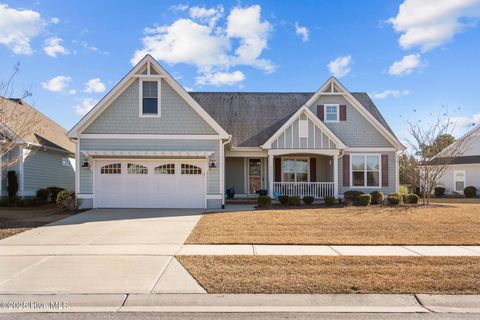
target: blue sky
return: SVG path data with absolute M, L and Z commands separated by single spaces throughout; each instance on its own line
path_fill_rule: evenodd
M 146 1 L 141 6 L 139 1 L 4 1 L 0 0 L 0 79 L 5 80 L 11 73 L 15 64 L 20 61 L 20 71 L 15 78 L 14 95 L 20 95 L 26 88 L 34 95 L 27 101 L 68 129 L 128 71 L 141 55 L 149 51 L 187 90 L 208 91 L 315 91 L 333 73 L 350 91 L 367 91 L 401 140 L 406 137 L 407 121 L 427 120 L 446 111 L 456 121 L 459 134 L 480 121 L 480 58 L 480 29 L 477 24 L 480 17 L 480 0 L 322 1 L 187 1 Z

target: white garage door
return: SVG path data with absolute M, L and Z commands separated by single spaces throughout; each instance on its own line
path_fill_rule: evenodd
M 108 160 L 96 160 L 95 165 L 95 194 L 97 207 L 102 208 L 205 208 L 205 160 L 126 160 L 122 161 Z

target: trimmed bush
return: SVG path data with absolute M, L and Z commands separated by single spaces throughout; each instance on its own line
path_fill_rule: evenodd
M 288 205 L 291 206 L 299 206 L 301 201 L 300 197 L 298 196 L 290 196 L 288 199 Z
M 8 197 L 13 201 L 17 194 L 19 188 L 18 179 L 17 173 L 15 171 L 11 170 L 12 171 L 8 171 L 7 176 L 7 187 Z
M 440 198 L 444 196 L 445 192 L 445 188 L 443 187 L 435 187 L 434 189 L 434 193 L 435 197 Z
M 288 204 L 289 200 L 289 196 L 285 195 L 280 195 L 278 198 L 279 202 L 283 205 L 284 205 Z
M 344 198 L 347 200 L 349 200 L 355 204 L 358 204 L 359 200 L 359 197 L 364 194 L 362 191 L 351 190 L 349 191 L 344 192 Z
M 61 191 L 66 190 L 64 189 L 59 187 L 51 186 L 52 187 L 48 187 L 45 189 L 49 191 L 50 201 L 54 203 L 55 203 L 58 195 Z
M 477 191 L 475 187 L 473 186 L 467 186 L 466 188 L 465 186 L 463 193 L 464 191 L 464 196 L 467 198 L 472 198 L 476 197 L 476 193 Z
M 304 197 L 303 197 L 302 201 L 307 205 L 309 205 L 313 203 L 314 201 L 314 197 L 310 196 L 306 196 Z
M 419 196 L 415 194 L 407 194 L 406 196 L 406 200 L 405 202 L 409 204 L 417 204 L 419 201 Z
M 45 189 L 38 189 L 36 192 L 36 196 L 39 202 L 42 203 L 46 203 L 48 201 L 50 193 L 49 190 Z
M 407 203 L 407 194 L 400 194 L 401 196 L 402 203 Z
M 401 204 L 402 200 L 402 196 L 400 194 L 396 193 L 392 193 L 387 196 L 387 203 L 392 206 L 396 206 Z
M 328 196 L 324 198 L 325 205 L 328 206 L 332 206 L 334 205 L 336 200 L 335 197 L 332 196 Z
M 270 207 L 272 203 L 272 201 L 271 197 L 267 196 L 258 196 L 257 199 L 257 203 L 259 207 Z
M 370 205 L 371 201 L 372 198 L 370 194 L 362 194 L 364 195 L 360 195 L 359 200 L 359 205 L 362 206 L 366 206 Z
M 371 197 L 371 204 L 377 205 L 378 204 L 383 204 L 384 200 L 384 194 L 382 192 L 378 191 L 374 191 L 370 193 Z
M 76 206 L 76 196 L 74 191 L 70 190 L 63 190 L 65 191 L 60 191 L 57 196 L 56 202 L 57 206 L 58 207 L 63 210 L 74 210 Z

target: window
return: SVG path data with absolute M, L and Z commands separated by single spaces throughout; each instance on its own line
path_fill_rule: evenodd
M 68 158 L 63 158 L 61 159 L 62 163 L 62 166 L 70 167 L 71 166 L 70 162 Z
M 142 94 L 142 115 L 151 116 L 158 116 L 159 114 L 158 91 L 159 93 L 158 82 L 156 81 L 141 81 L 142 87 L 141 86 Z
M 282 164 L 282 168 L 283 182 L 308 182 L 308 175 L 309 171 L 308 168 L 309 166 L 308 159 L 283 159 Z
M 455 170 L 454 173 L 454 182 L 455 192 L 463 192 L 463 191 L 465 187 L 465 171 L 462 170 L 460 171 Z
M 202 173 L 201 168 L 197 166 L 189 164 L 181 164 L 181 174 L 192 175 L 197 175 Z
M 326 105 L 325 106 L 325 121 L 328 122 L 338 122 L 339 116 L 338 114 L 339 106 L 334 104 L 328 104 Z
M 162 175 L 162 174 L 166 174 L 170 175 L 171 174 L 175 174 L 175 164 L 171 163 L 172 164 L 167 164 L 158 166 L 154 168 L 154 173 Z
M 127 166 L 127 173 L 130 174 L 148 174 L 148 170 L 147 167 L 137 164 L 128 163 Z
M 302 138 L 307 138 L 308 136 L 308 120 L 304 119 L 306 120 L 299 120 L 299 137 Z
M 121 164 L 119 163 L 115 163 L 113 164 L 106 165 L 102 167 L 101 166 L 100 173 L 103 174 L 121 174 Z
M 351 155 L 351 166 L 352 186 L 357 187 L 380 187 L 380 155 Z

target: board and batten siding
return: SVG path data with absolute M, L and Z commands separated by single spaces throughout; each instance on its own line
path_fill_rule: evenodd
M 177 92 L 172 88 L 163 80 L 161 82 L 160 117 L 139 117 L 139 80 L 136 80 L 126 88 L 83 132 L 87 134 L 194 134 L 205 135 L 218 134 L 215 130 L 189 106 L 185 100 L 179 96 Z
M 381 188 L 375 187 L 371 187 L 367 188 L 344 186 L 343 183 L 343 175 L 344 177 L 343 163 L 344 157 L 339 157 L 338 164 L 338 178 L 339 184 L 338 186 L 339 194 L 342 194 L 347 191 L 351 190 L 355 190 L 362 191 L 368 193 L 375 191 L 382 191 L 385 195 L 396 192 L 397 179 L 396 178 L 396 163 L 395 151 L 391 152 L 371 152 L 374 154 L 388 155 L 388 186 L 382 186 Z M 350 153 L 350 155 L 361 154 L 366 154 L 364 153 Z M 380 175 L 380 183 L 382 179 Z M 349 155 L 346 152 L 345 155 Z M 350 174 L 350 172 L 347 173 Z
M 272 143 L 272 149 L 335 149 L 336 147 L 335 143 L 312 121 L 304 114 L 302 114 Z M 300 121 L 307 121 L 308 125 L 308 137 L 299 137 L 299 125 Z
M 213 151 L 214 153 L 209 160 L 215 160 L 217 164 L 220 163 L 219 154 L 219 140 L 181 140 L 177 139 L 173 140 L 147 139 L 93 139 L 79 138 L 80 158 L 80 163 L 84 163 L 85 157 L 81 151 L 173 151 Z M 93 178 L 94 172 L 89 168 L 82 168 L 81 166 L 79 175 L 80 191 L 81 194 L 93 194 Z M 207 174 L 207 194 L 217 195 L 220 194 L 220 183 L 219 168 L 210 169 Z
M 311 110 L 313 113 L 317 114 L 317 105 L 333 104 L 346 105 L 346 120 L 337 122 L 323 122 L 347 147 L 394 147 L 365 117 L 342 96 L 320 96 L 318 100 L 312 105 Z
M 75 190 L 75 162 L 74 158 L 70 158 L 65 154 L 47 151 L 32 150 L 24 159 L 24 196 L 34 196 L 38 189 L 54 186 L 70 190 Z M 67 161 L 66 165 L 62 164 L 62 159 L 66 159 Z

